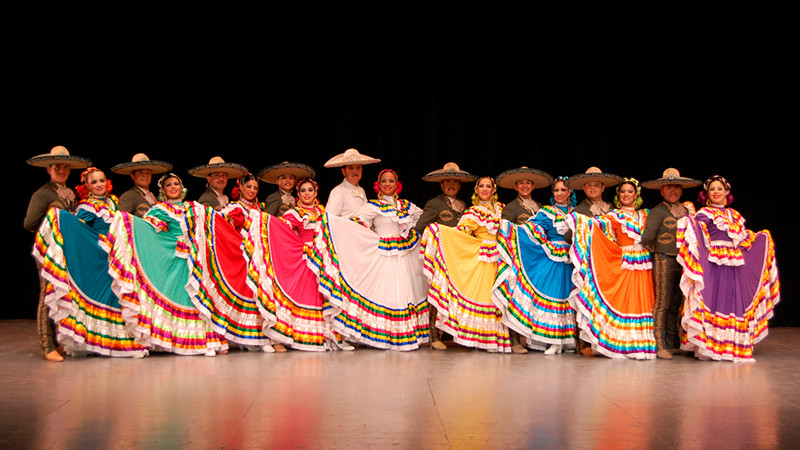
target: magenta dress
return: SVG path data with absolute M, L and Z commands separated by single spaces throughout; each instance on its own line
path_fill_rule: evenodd
M 274 342 L 287 345 L 296 350 L 313 351 L 335 350 L 337 339 L 330 325 L 332 318 L 339 310 L 333 307 L 320 292 L 317 276 L 308 264 L 315 237 L 319 229 L 319 221 L 324 213 L 324 207 L 316 205 L 309 208 L 299 206 L 289 210 L 280 218 L 264 213 L 251 216 L 252 221 L 245 246 L 250 259 L 248 274 L 251 284 L 257 288 L 256 298 L 259 310 L 265 318 L 274 318 L 264 332 Z

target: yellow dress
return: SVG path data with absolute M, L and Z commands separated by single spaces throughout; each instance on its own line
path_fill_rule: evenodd
M 437 309 L 436 327 L 452 335 L 455 342 L 465 346 L 478 348 L 493 352 L 510 353 L 510 341 L 507 327 L 502 322 L 502 312 L 493 303 L 491 293 L 497 270 L 498 253 L 496 239 L 503 205 L 499 203 L 487 203 L 471 207 L 466 210 L 455 228 L 433 224 L 427 227 L 423 235 L 421 251 L 424 257 L 424 271 L 429 280 L 428 303 Z

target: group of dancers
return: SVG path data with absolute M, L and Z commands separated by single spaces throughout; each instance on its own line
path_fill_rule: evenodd
M 37 319 L 43 357 L 50 361 L 63 361 L 66 355 L 91 354 L 141 358 L 153 351 L 212 356 L 235 348 L 268 352 L 350 350 L 358 346 L 405 351 L 425 346 L 446 352 L 448 343 L 500 353 L 527 353 L 531 348 L 552 356 L 570 349 L 581 355 L 639 359 L 672 359 L 674 353 L 687 353 L 704 360 L 753 361 L 753 345 L 765 337 L 780 291 L 772 238 L 768 231 L 751 232 L 738 212 L 730 207 L 732 186 L 723 176 L 694 180 L 669 167 L 660 178 L 644 182 L 607 173 L 596 167 L 566 178 L 523 166 L 492 177 L 472 175 L 451 162 L 422 178 L 439 184 L 443 192 L 420 208 L 402 197 L 403 184 L 395 170 L 380 170 L 369 197 L 360 185 L 363 166 L 381 161 L 350 148 L 323 165 L 341 170 L 344 180 L 330 192 L 326 206 L 321 205 L 313 167 L 289 161 L 266 167 L 253 176 L 244 166 L 217 158 L 187 171 L 209 183 L 197 201 L 187 201 L 183 182 L 168 162 L 152 160 L 142 153 L 110 170 L 131 177 L 134 186 L 117 198 L 105 173 L 60 146 L 28 160 L 31 165 L 46 168 L 51 180 L 31 197 L 24 226 L 36 233 L 33 254 L 40 272 L 41 289 Z M 650 210 L 642 208 L 641 188 L 659 190 L 664 200 Z M 683 189 L 701 186 L 698 209 L 681 198 Z M 516 190 L 518 196 L 506 206 L 498 201 L 498 187 Z M 457 197 L 462 184 L 475 182 L 470 206 Z M 542 205 L 532 199 L 533 190 L 550 188 L 550 204 Z M 259 181 L 277 185 L 278 190 L 259 202 Z M 75 193 L 66 183 L 71 169 L 83 170 Z M 607 187 L 616 190 L 611 204 L 602 198 Z M 157 195 L 150 191 L 153 175 L 159 175 Z M 224 194 L 229 180 L 236 179 L 231 195 Z M 582 190 L 586 198 L 578 205 L 575 190 Z

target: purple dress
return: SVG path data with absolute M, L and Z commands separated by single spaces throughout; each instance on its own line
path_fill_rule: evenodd
M 696 356 L 706 359 L 734 361 L 753 361 L 753 346 L 768 334 L 768 319 L 772 317 L 774 305 L 780 300 L 780 287 L 772 237 L 767 230 L 756 233 L 746 229 L 741 214 L 730 208 L 704 207 L 694 216 L 685 216 L 679 220 L 677 238 L 679 250 L 678 261 L 683 268 L 680 285 L 685 298 L 682 319 L 682 349 L 695 352 Z

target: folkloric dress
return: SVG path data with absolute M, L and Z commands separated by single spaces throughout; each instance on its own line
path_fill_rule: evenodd
M 33 255 L 42 266 L 42 276 L 48 283 L 45 299 L 52 318 L 57 325 L 58 341 L 69 354 L 89 352 L 101 355 L 119 357 L 141 357 L 147 354 L 146 348 L 135 342 L 133 335 L 126 328 L 121 306 L 111 287 L 111 278 L 108 273 L 109 266 L 107 232 L 116 210 L 117 198 L 110 195 L 104 198 L 89 198 L 79 201 L 75 215 L 59 208 L 51 208 L 43 220 L 36 237 Z
M 320 227 L 320 221 L 325 210 L 323 206 L 304 207 L 300 205 L 288 210 L 281 219 L 266 213 L 254 216 L 246 246 L 250 261 L 248 270 L 251 283 L 257 287 L 257 298 L 258 306 L 264 317 L 275 317 L 272 326 L 264 331 L 273 341 L 288 345 L 294 349 L 308 351 L 322 351 L 335 349 L 337 340 L 330 325 L 333 316 L 339 313 L 320 292 L 316 273 L 309 266 L 314 240 Z
M 773 309 L 780 299 L 780 285 L 771 234 L 766 230 L 755 233 L 745 228 L 745 221 L 739 212 L 729 207 L 702 207 L 694 217 L 686 215 L 679 220 L 677 236 L 679 250 L 678 261 L 683 268 L 681 287 L 685 297 L 682 318 L 682 350 L 693 351 L 701 358 L 742 362 L 753 361 L 753 346 L 768 335 L 768 319 L 773 316 Z
M 214 330 L 231 342 L 250 348 L 262 347 L 271 343 L 264 331 L 276 322 L 274 316 L 262 316 L 257 304 L 255 291 L 248 281 L 248 264 L 245 248 L 246 237 L 250 229 L 250 213 L 261 214 L 260 205 L 240 199 L 229 204 L 218 212 L 211 208 L 193 202 L 191 212 L 187 215 L 193 280 L 194 304 Z
M 204 208 L 194 202 L 158 202 L 142 218 L 123 212 L 116 213 L 109 232 L 112 285 L 120 300 L 126 324 L 139 343 L 153 350 L 165 351 L 183 355 L 199 355 L 228 348 L 228 344 L 204 319 L 192 299 L 197 293 L 197 288 L 191 275 L 192 266 L 187 217 L 194 207 Z
M 655 296 L 652 272 L 652 254 L 641 246 L 641 238 L 646 222 L 648 211 L 644 209 L 636 210 L 623 208 L 613 210 L 603 216 L 592 218 L 578 214 L 569 215 L 569 222 L 574 231 L 571 253 L 575 267 L 574 278 L 577 289 L 574 295 L 570 297 L 570 303 L 577 312 L 577 320 L 581 339 L 590 343 L 594 351 L 610 358 L 655 359 L 657 348 L 654 332 L 653 311 Z
M 498 245 L 500 257 L 497 276 L 492 292 L 495 302 L 503 312 L 503 323 L 527 338 L 527 347 L 543 351 L 548 345 L 565 345 L 574 344 L 574 311 L 567 300 L 575 288 L 572 279 L 572 267 L 569 257 L 569 244 L 565 242 L 564 234 L 568 229 L 566 218 L 569 213 L 568 206 L 547 205 L 542 207 L 527 223 L 517 225 L 503 219 L 498 235 Z
M 429 340 L 428 313 L 426 298 L 427 285 L 419 255 L 419 234 L 413 229 L 423 210 L 406 200 L 385 197 L 378 200 L 370 200 L 356 214 L 354 220 L 343 219 L 326 212 L 323 216 L 320 233 L 315 240 L 312 263 L 320 278 L 320 288 L 333 307 L 341 311 L 334 317 L 333 328 L 347 340 L 379 348 L 404 351 L 413 350 Z
M 491 352 L 510 353 L 511 347 L 508 328 L 502 323 L 503 312 L 493 303 L 491 293 L 497 270 L 498 253 L 496 237 L 503 205 L 499 203 L 483 203 L 466 209 L 455 229 L 435 223 L 428 226 L 423 235 L 421 252 L 424 258 L 425 275 L 429 278 L 428 303 L 438 310 L 436 327 L 452 335 L 455 342 L 465 346 L 478 348 Z

